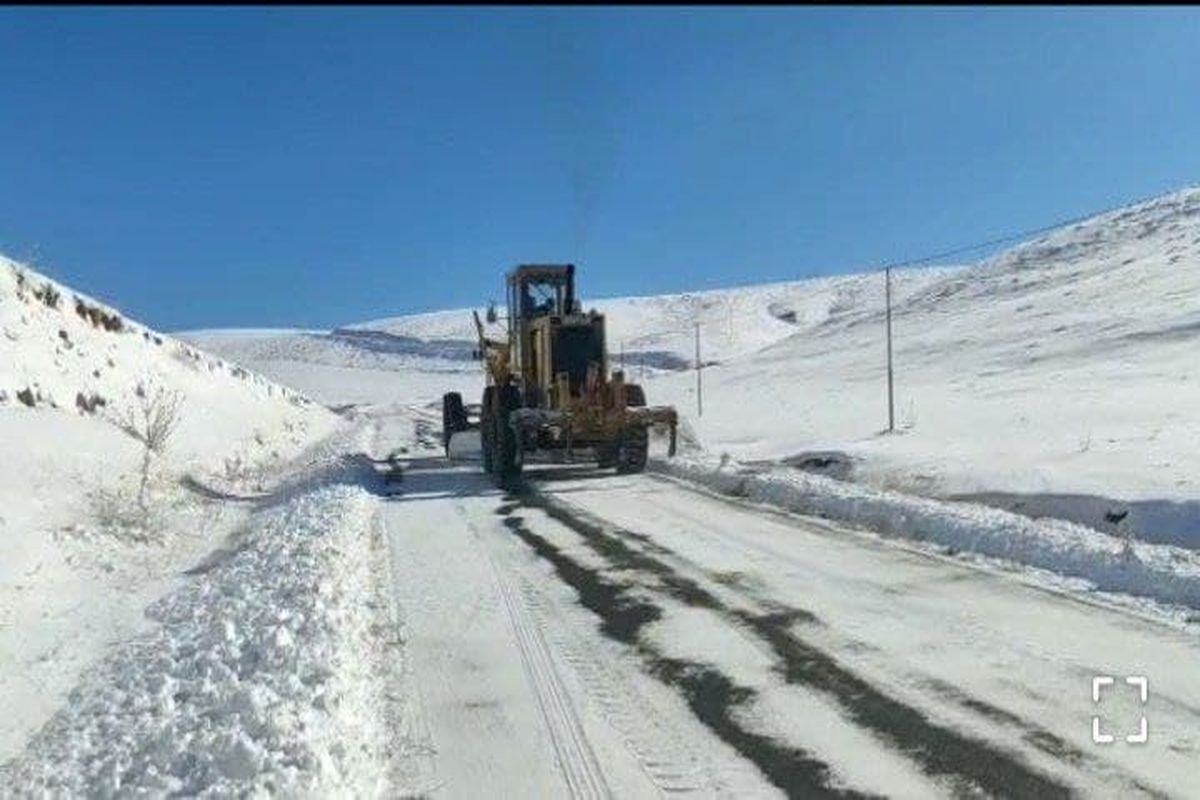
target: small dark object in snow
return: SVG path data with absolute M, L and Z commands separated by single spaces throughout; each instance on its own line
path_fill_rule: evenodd
M 385 475 L 385 482 L 389 484 L 403 481 L 403 469 L 399 459 L 399 454 L 396 452 L 392 452 L 387 459 L 389 469 Z
M 50 308 L 58 309 L 60 294 L 51 284 L 45 283 L 41 288 L 33 291 L 34 296 Z
M 35 400 L 33 392 L 28 388 L 18 391 L 16 394 L 17 399 L 27 406 L 32 408 L 35 404 Z
M 1104 516 L 1106 521 L 1113 524 L 1120 524 L 1127 516 L 1129 512 L 1127 509 L 1118 512 L 1114 511 L 1107 511 Z
M 76 405 L 81 412 L 92 414 L 98 408 L 106 405 L 106 400 L 98 394 L 93 392 L 90 396 L 86 396 L 81 392 L 77 392 Z

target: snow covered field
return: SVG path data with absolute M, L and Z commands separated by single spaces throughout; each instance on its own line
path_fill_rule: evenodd
M 1195 343 L 1200 324 L 1200 192 L 1192 190 L 1098 218 L 947 275 L 897 299 L 894 311 L 897 434 L 887 435 L 882 276 L 856 294 L 847 288 L 849 311 L 819 319 L 748 358 L 732 360 L 704 371 L 704 417 L 695 420 L 694 376 L 675 373 L 650 382 L 650 395 L 680 404 L 706 447 L 745 460 L 794 458 L 810 452 L 838 456 L 854 478 L 876 486 L 936 496 L 1006 493 L 1015 501 L 1057 496 L 1050 508 L 1104 528 L 1103 511 L 1130 511 L 1126 525 L 1163 541 L 1200 542 L 1200 448 L 1200 421 L 1192 411 L 1200 400 Z M 1088 504 L 1087 495 L 1115 499 L 1118 504 Z
M 200 331 L 166 338 L 126 320 L 114 331 L 107 308 L 56 285 L 60 303 L 48 303 L 41 275 L 0 269 L 1 427 L 15 456 L 3 464 L 2 701 L 15 711 L 0 730 L 0 782 L 10 794 L 166 794 L 634 796 L 1187 796 L 1200 759 L 1200 697 L 1192 674 L 1200 649 L 1200 510 L 1195 343 L 1200 335 L 1200 191 L 1189 190 L 1079 224 L 972 266 L 903 270 L 894 275 L 898 431 L 886 434 L 882 275 L 854 275 L 684 295 L 603 300 L 613 357 L 645 385 L 651 403 L 675 403 L 685 417 L 685 453 L 643 475 L 613 477 L 586 466 L 532 467 L 520 491 L 495 490 L 462 447 L 449 461 L 440 454 L 440 394 L 455 389 L 474 402 L 482 386 L 469 309 L 379 320 L 327 331 Z M 139 538 L 105 523 L 113 496 L 130 502 L 140 451 L 114 420 L 138 404 L 136 382 L 180 387 L 185 417 L 155 471 L 154 506 L 162 536 Z M 1148 677 L 1148 701 L 1118 691 L 1100 711 L 1090 696 L 1095 675 Z M 1093 714 L 1123 732 L 1144 714 L 1150 731 L 1146 744 L 1093 742 Z M 699 324 L 705 413 L 697 415 L 692 355 Z M 385 484 L 386 463 L 401 465 L 400 480 Z M 586 302 L 588 264 L 578 274 Z

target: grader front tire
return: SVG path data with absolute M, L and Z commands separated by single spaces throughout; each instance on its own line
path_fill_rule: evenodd
M 493 444 L 494 448 L 493 463 L 493 474 L 498 486 L 505 488 L 520 478 L 522 470 L 523 452 L 516 432 L 510 422 L 511 413 L 521 407 L 520 391 L 515 387 L 507 386 L 497 392 L 495 406 Z
M 492 474 L 494 466 L 494 448 L 493 441 L 494 437 L 495 395 L 494 387 L 486 387 L 483 396 L 480 423 L 480 430 L 482 465 L 485 474 Z

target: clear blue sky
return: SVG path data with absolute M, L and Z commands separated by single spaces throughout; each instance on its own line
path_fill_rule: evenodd
M 1200 182 L 1200 12 L 1192 9 L 663 9 L 194 8 L 190 9 L 0 9 L 0 251 L 119 306 L 151 325 L 173 330 L 217 326 L 324 326 L 427 309 L 473 305 L 499 293 L 501 271 L 520 261 L 575 261 L 585 297 L 681 291 L 862 269 Z

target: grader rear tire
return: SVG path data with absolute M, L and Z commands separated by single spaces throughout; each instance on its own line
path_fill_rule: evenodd
M 463 404 L 461 394 L 454 392 L 443 395 L 443 429 L 442 434 L 444 450 L 447 458 L 450 454 L 450 441 L 454 433 L 466 430 L 468 426 L 466 410 Z
M 623 474 L 638 473 L 643 472 L 647 464 L 648 452 L 648 436 L 646 428 L 638 426 L 627 428 L 622 436 L 617 453 L 617 474 Z

